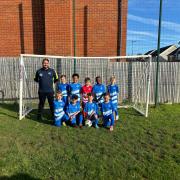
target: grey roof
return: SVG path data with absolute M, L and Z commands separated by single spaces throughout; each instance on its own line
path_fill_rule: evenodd
M 147 52 L 146 51 L 145 55 L 151 54 L 153 56 L 157 56 L 157 52 L 158 54 L 157 50 L 151 50 Z M 161 48 L 160 49 L 160 54 L 164 51 L 171 47 L 172 46 L 174 45 L 169 45 Z
M 180 47 L 178 48 L 169 54 L 170 55 L 174 55 L 179 51 L 180 54 Z

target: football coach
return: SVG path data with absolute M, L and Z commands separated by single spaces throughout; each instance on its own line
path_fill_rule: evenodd
M 41 67 L 38 71 L 37 69 L 34 80 L 39 84 L 38 94 L 39 98 L 38 112 L 37 116 L 38 120 L 42 120 L 42 117 L 45 101 L 47 97 L 49 105 L 53 118 L 54 111 L 53 109 L 54 93 L 54 87 L 53 89 L 54 83 L 56 83 L 58 80 L 58 76 L 54 69 L 50 68 L 50 66 L 49 59 L 45 58 L 42 62 L 42 69 Z

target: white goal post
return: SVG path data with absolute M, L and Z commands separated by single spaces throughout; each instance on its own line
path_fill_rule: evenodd
M 19 118 L 20 120 L 30 113 L 33 109 L 37 109 L 38 101 L 38 85 L 34 81 L 34 76 L 37 69 L 41 68 L 43 59 L 47 57 L 50 61 L 50 66 L 57 71 L 58 75 L 65 74 L 69 83 L 71 81 L 71 77 L 74 72 L 74 68 L 76 68 L 76 73 L 80 74 L 80 82 L 83 83 L 85 77 L 90 77 L 92 81 L 92 84 L 95 84 L 94 80 L 96 76 L 101 76 L 103 83 L 107 85 L 109 80 L 110 76 L 114 75 L 116 78 L 116 82 L 119 87 L 119 107 L 131 107 L 146 117 L 148 116 L 148 111 L 150 91 L 151 72 L 152 56 L 148 55 L 126 56 L 102 57 L 84 57 L 62 56 L 41 55 L 25 54 L 21 54 L 19 60 L 20 58 L 20 74 L 19 97 Z M 76 61 L 76 67 L 74 67 L 74 61 Z

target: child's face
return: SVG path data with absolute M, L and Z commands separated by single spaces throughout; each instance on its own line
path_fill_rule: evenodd
M 71 100 L 72 104 L 76 104 L 78 100 L 79 99 L 73 99 Z
M 105 102 L 109 102 L 110 97 L 108 96 L 110 95 L 106 95 L 104 98 Z
M 66 83 L 66 78 L 64 76 L 60 78 L 60 79 L 62 83 Z
M 101 84 L 101 78 L 97 78 L 96 82 L 98 83 L 96 84 Z
M 59 100 L 63 99 L 62 98 L 62 94 L 58 93 L 56 95 L 56 99 Z
M 76 83 L 77 83 L 79 79 L 78 76 L 74 76 L 73 78 L 73 82 Z
M 116 81 L 115 78 L 111 78 L 110 80 L 111 84 L 115 84 Z
M 91 84 L 91 82 L 90 81 L 86 81 L 85 84 L 86 86 L 90 86 Z
M 94 101 L 93 100 L 93 96 L 88 96 L 89 103 L 90 102 Z

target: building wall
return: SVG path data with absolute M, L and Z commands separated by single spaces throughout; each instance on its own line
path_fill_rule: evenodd
M 115 56 L 120 52 L 122 56 L 126 54 L 127 4 L 127 0 L 76 0 L 76 49 L 74 53 L 74 42 L 73 19 L 73 5 L 72 0 L 0 0 L 0 56 L 17 56 L 21 53 L 40 54 L 63 55 L 90 56 Z M 118 4 L 119 2 L 121 6 L 119 11 Z
M 21 0 L 9 0 L 3 1 L 5 0 L 0 0 L 0 56 L 16 56 L 20 54 L 25 52 L 28 53 L 33 53 L 33 42 L 32 37 L 33 39 L 32 20 L 32 12 L 31 1 L 23 1 L 23 4 Z
M 46 52 L 47 54 L 58 55 L 72 55 L 72 12 L 71 1 L 69 0 L 60 0 L 62 1 L 56 0 L 46 0 L 45 3 L 45 19 L 46 39 L 45 37 L 46 45 Z

